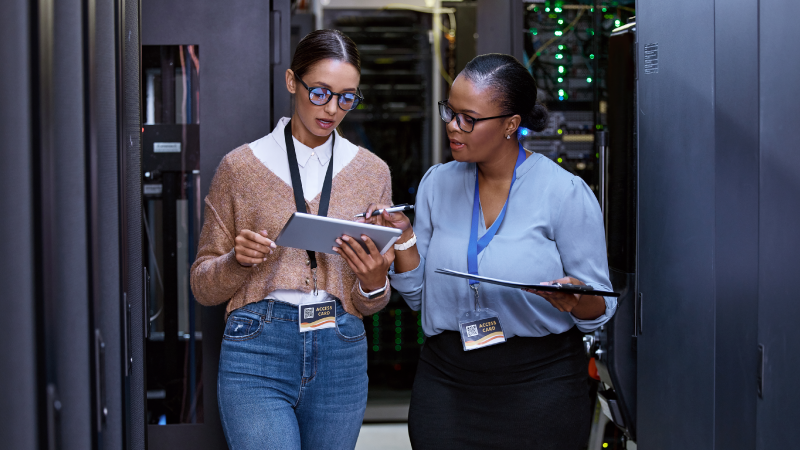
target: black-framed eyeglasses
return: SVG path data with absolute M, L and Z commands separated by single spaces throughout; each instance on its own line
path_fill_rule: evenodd
M 466 114 L 460 113 L 456 114 L 447 104 L 447 100 L 438 102 L 441 119 L 448 124 L 455 118 L 458 126 L 462 131 L 469 133 L 473 131 L 475 123 L 480 121 L 492 119 L 510 117 L 515 114 L 510 114 L 476 119 Z
M 336 93 L 324 87 L 310 87 L 299 77 L 295 73 L 295 76 L 309 92 L 309 100 L 315 105 L 321 106 L 329 103 L 333 96 L 338 96 L 338 104 L 339 108 L 345 111 L 350 111 L 356 108 L 364 99 L 359 88 L 357 88 L 357 93 Z

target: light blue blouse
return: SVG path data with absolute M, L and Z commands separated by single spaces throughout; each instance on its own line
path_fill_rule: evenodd
M 609 278 L 602 217 L 596 197 L 582 179 L 571 174 L 544 156 L 533 153 L 518 169 L 505 218 L 492 242 L 478 256 L 478 270 L 480 275 L 516 281 L 536 283 L 572 276 L 597 289 L 612 290 Z M 467 272 L 467 253 L 474 193 L 476 164 L 455 162 L 432 166 L 421 181 L 416 198 L 414 230 L 421 259 L 419 266 L 411 271 L 400 274 L 390 271 L 391 285 L 398 290 L 412 309 L 422 311 L 422 327 L 428 337 L 446 330 L 458 330 L 458 319 L 464 313 L 473 309 L 474 299 L 467 280 L 434 273 L 438 267 Z M 480 283 L 480 306 L 498 312 L 506 337 L 525 336 L 535 337 L 563 333 L 575 325 L 584 333 L 596 329 L 611 318 L 617 306 L 615 297 L 605 297 L 605 313 L 595 320 L 580 320 L 566 312 L 561 312 L 539 296 L 517 289 Z M 482 213 L 478 233 L 484 234 L 486 229 Z

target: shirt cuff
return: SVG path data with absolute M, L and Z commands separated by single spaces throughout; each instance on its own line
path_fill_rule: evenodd
M 424 274 L 424 259 L 420 255 L 420 261 L 417 267 L 413 270 L 401 273 L 396 273 L 394 270 L 394 263 L 390 268 L 388 275 L 391 280 L 393 288 L 401 293 L 410 293 L 419 290 L 421 287 Z
M 617 297 L 603 297 L 605 304 L 605 310 L 602 315 L 594 319 L 587 320 L 578 318 L 570 313 L 570 315 L 578 328 L 583 332 L 591 332 L 608 322 L 615 312 L 617 305 Z M 611 288 L 602 284 L 590 283 L 586 284 L 597 290 L 604 290 L 609 291 Z

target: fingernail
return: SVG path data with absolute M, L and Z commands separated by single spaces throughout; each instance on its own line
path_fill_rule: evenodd
M 362 240 L 366 240 L 369 239 L 368 236 L 362 234 L 361 236 Z
M 336 247 L 332 247 L 332 250 L 338 253 L 338 248 Z
M 336 243 L 341 245 L 342 244 L 342 240 L 337 238 L 336 241 Z
M 262 262 L 265 262 L 267 259 L 268 258 L 263 258 Z
M 341 239 L 345 241 L 349 241 L 349 237 L 347 236 L 343 236 Z

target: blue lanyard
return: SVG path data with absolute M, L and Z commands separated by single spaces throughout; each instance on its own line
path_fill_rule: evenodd
M 487 247 L 496 234 L 504 218 L 509 203 L 507 199 L 500 213 L 492 225 L 481 238 L 480 240 L 477 239 L 478 231 L 478 226 L 480 219 L 480 203 L 478 177 L 478 171 L 476 167 L 475 188 L 473 205 L 472 222 L 468 250 L 468 264 L 469 274 L 478 275 L 478 254 Z M 509 190 L 509 197 L 515 181 L 517 177 L 517 170 L 526 159 L 525 151 L 520 144 L 518 157 L 516 161 L 513 178 Z M 470 286 L 480 283 L 479 281 L 470 279 L 469 282 Z

